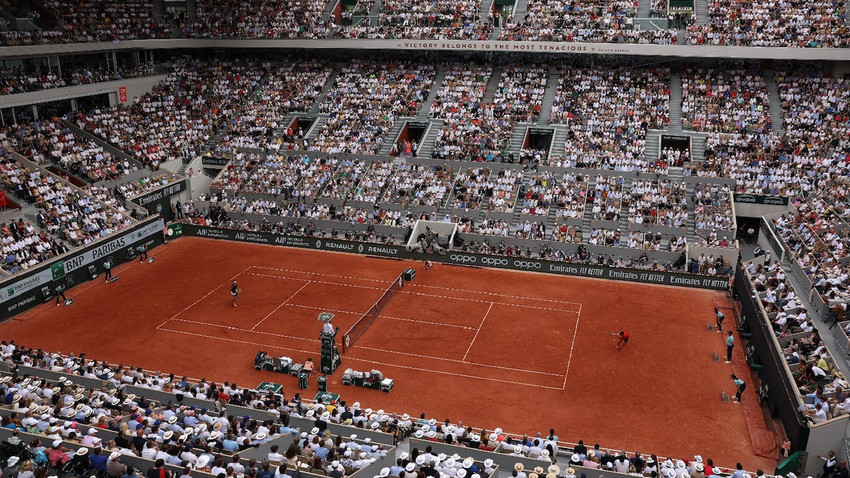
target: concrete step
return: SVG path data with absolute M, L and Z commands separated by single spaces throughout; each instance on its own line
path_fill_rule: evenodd
M 660 157 L 660 137 L 663 131 L 659 130 L 648 130 L 646 138 L 645 153 L 647 160 L 654 162 Z
M 514 158 L 518 160 L 520 151 L 522 148 L 525 137 L 530 123 L 517 123 L 514 128 L 511 134 L 511 142 L 510 147 L 508 151 L 514 154 Z
M 541 106 L 541 110 L 537 120 L 537 124 L 548 124 L 552 113 L 552 107 L 557 91 L 558 82 L 560 78 L 560 74 L 557 68 L 552 67 L 550 69 L 545 91 Z
M 395 121 L 392 127 L 384 138 L 384 142 L 379 151 L 379 154 L 389 154 L 393 147 L 399 134 L 407 123 L 407 119 L 400 118 Z
M 369 11 L 369 26 L 375 27 L 379 26 L 379 14 L 381 10 L 382 6 L 382 0 L 375 0 L 375 3 Z
M 669 131 L 673 134 L 681 134 L 682 130 L 682 89 L 681 76 L 676 72 L 672 72 L 670 79 L 670 90 L 669 113 Z
M 481 3 L 479 13 L 479 22 L 483 23 L 487 22 L 495 0 L 482 0 Z
M 528 0 L 517 0 L 514 6 L 514 10 L 513 15 L 514 23 L 518 24 L 524 22 Z
M 305 134 L 305 138 L 313 140 L 321 130 L 329 118 L 328 114 L 323 113 L 317 115 L 316 119 L 309 130 Z
M 153 12 L 152 17 L 154 21 L 158 23 L 162 23 L 164 18 L 165 8 L 164 4 L 164 0 L 154 0 L 153 5 Z
M 696 18 L 696 25 L 700 26 L 708 24 L 707 0 L 694 0 L 694 11 Z
M 563 156 L 566 139 L 566 134 L 567 130 L 566 127 L 560 127 L 556 126 L 552 141 L 550 145 L 549 154 L 549 158 L 555 158 Z
M 322 16 L 322 20 L 328 23 L 332 23 L 331 16 L 336 7 L 340 0 L 329 0 L 325 10 Z
M 341 70 L 341 65 L 336 65 L 329 76 L 320 93 L 314 100 L 313 103 L 307 113 L 312 116 L 319 113 L 321 104 L 324 102 L 327 95 L 334 85 L 335 81 Z
M 197 0 L 186 0 L 186 18 L 189 23 L 196 23 L 198 18 L 197 17 Z
M 784 118 L 781 106 L 781 99 L 775 79 L 775 72 L 770 70 L 763 71 L 763 73 L 768 94 L 769 105 L 768 112 L 771 119 L 773 133 L 781 135 L 785 133 Z
M 639 3 L 637 18 L 649 18 L 651 13 L 651 6 L 652 0 L 640 0 Z
M 448 69 L 445 66 L 441 65 L 437 67 L 436 73 L 429 95 L 418 112 L 417 119 L 426 120 L 429 114 L 431 105 L 434 103 L 439 90 L 442 86 Z
M 585 216 L 582 223 L 582 243 L 589 243 L 590 236 L 590 232 L 592 228 L 591 219 Z
M 434 150 L 434 145 L 437 138 L 444 123 L 444 121 L 440 119 L 435 119 L 430 121 L 430 124 L 422 141 L 417 152 L 417 156 L 425 158 L 429 158 Z
M 504 70 L 502 67 L 497 67 L 493 69 L 492 74 L 489 79 L 488 85 L 482 98 L 482 103 L 493 103 L 495 95 L 498 89 L 499 84 L 501 81 L 501 77 Z
M 706 135 L 701 133 L 690 133 L 691 139 L 691 156 L 693 161 L 705 161 L 705 157 Z

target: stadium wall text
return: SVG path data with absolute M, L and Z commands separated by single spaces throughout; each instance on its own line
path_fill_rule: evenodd
M 55 260 L 47 262 L 12 277 L 0 285 L 0 319 L 6 319 L 49 300 L 54 297 L 56 287 L 62 283 L 67 291 L 76 285 L 92 279 L 92 274 L 100 274 L 103 270 L 103 264 L 109 262 L 112 267 L 137 257 L 141 247 L 150 249 L 162 243 L 164 222 L 156 216 L 128 230 L 85 247 L 70 252 Z
M 720 290 L 727 290 L 729 282 L 727 277 L 715 277 L 634 269 L 629 269 L 551 261 L 520 257 L 510 257 L 451 251 L 444 255 L 426 254 L 411 252 L 401 246 L 326 239 L 311 237 L 205 227 L 189 224 L 182 224 L 182 235 L 243 242 L 370 255 L 403 259 L 422 260 L 429 259 L 436 262 L 466 266 L 489 267 L 604 279 L 610 279 L 653 284 L 668 285 Z

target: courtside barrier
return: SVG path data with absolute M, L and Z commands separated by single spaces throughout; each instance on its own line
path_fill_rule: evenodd
M 465 252 L 450 251 L 443 255 L 417 253 L 408 251 L 402 246 L 329 239 L 207 227 L 190 224 L 182 224 L 182 235 L 242 242 L 293 247 L 318 250 L 343 252 L 423 261 L 427 259 L 436 262 L 466 266 L 475 266 L 549 273 L 564 275 L 645 283 L 722 290 L 729 289 L 729 279 L 724 276 L 709 276 L 638 269 L 616 268 L 601 266 L 552 261 L 520 257 L 497 256 Z
M 75 249 L 59 257 L 36 266 L 24 272 L 19 273 L 0 283 L 0 319 L 7 319 L 17 314 L 54 298 L 56 287 L 62 284 L 68 291 L 77 285 L 92 279 L 92 275 L 103 273 L 105 262 L 110 262 L 113 267 L 137 257 L 141 246 L 149 250 L 162 243 L 164 222 L 159 217 L 155 216 L 86 246 Z

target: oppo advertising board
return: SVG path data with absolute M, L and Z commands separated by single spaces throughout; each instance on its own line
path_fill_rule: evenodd
M 433 261 L 466 266 L 491 267 L 503 269 L 531 271 L 584 277 L 721 290 L 728 289 L 728 278 L 721 276 L 710 276 L 619 268 L 542 260 L 529 258 L 498 256 L 453 251 L 443 255 L 424 254 L 411 252 L 401 246 L 326 239 L 302 236 L 281 235 L 268 233 L 203 227 L 190 224 L 182 224 L 182 235 L 216 239 L 304 248 L 318 250 L 333 251 L 417 260 L 429 259 Z

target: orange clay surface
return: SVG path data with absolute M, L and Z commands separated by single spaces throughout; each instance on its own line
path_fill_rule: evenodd
M 298 363 L 311 356 L 319 367 L 319 312 L 334 312 L 334 322 L 343 332 L 377 301 L 390 282 L 407 267 L 417 268 L 416 280 L 406 285 L 343 359 L 342 368 L 328 378 L 329 388 L 350 402 L 361 401 L 364 407 L 458 421 L 479 428 L 502 427 L 506 432 L 536 434 L 554 428 L 562 441 L 576 442 L 687 459 L 698 453 L 727 468 L 741 461 L 746 469 L 773 471 L 775 436 L 765 429 L 737 335 L 732 365 L 713 361 L 713 351 L 725 358 L 724 336 L 705 329 L 715 306 L 730 307 L 722 292 L 435 264 L 431 271 L 422 271 L 422 263 L 197 238 L 181 238 L 151 252 L 154 264 L 131 262 L 117 268 L 118 282 L 90 281 L 68 292 L 75 302 L 67 308 L 47 303 L 0 325 L 0 336 L 23 345 L 66 353 L 86 353 L 89 358 L 250 387 L 265 381 L 281 383 L 288 398 L 298 391 L 296 377 L 253 369 L 253 359 L 258 350 L 291 357 Z M 396 383 L 391 393 L 341 385 L 342 370 L 349 367 L 359 370 L 379 369 Z M 734 396 L 731 372 L 745 377 L 749 385 L 741 405 L 721 402 L 721 389 Z M 608 332 L 629 331 L 632 341 L 620 351 L 614 350 L 617 339 Z M 231 306 L 230 279 L 236 278 L 242 291 L 236 308 Z M 314 378 L 302 396 L 311 397 L 317 392 Z M 731 311 L 727 311 L 726 326 L 733 324 Z

